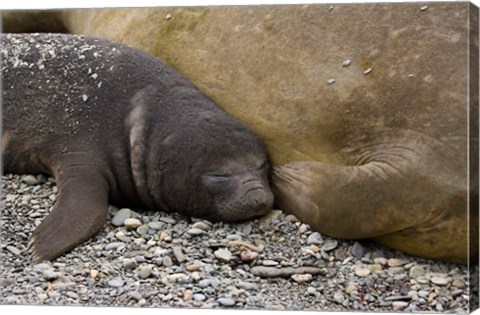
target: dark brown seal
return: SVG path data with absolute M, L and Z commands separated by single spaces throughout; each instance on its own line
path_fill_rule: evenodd
M 2 70 L 4 134 L 8 136 L 8 144 L 4 154 L 4 171 L 18 173 L 46 173 L 55 175 L 59 189 L 59 194 L 53 210 L 32 235 L 34 261 L 51 260 L 91 237 L 105 223 L 109 201 L 119 205 L 178 212 L 211 220 L 241 220 L 262 214 L 272 207 L 273 197 L 269 185 L 270 162 L 262 140 L 252 131 L 230 116 L 179 74 L 159 60 L 130 47 L 108 41 L 80 36 L 52 34 L 10 34 L 1 36 L 3 64 Z

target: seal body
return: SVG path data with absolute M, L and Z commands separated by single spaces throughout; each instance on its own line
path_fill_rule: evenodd
M 53 34 L 2 34 L 2 59 L 4 137 L 9 137 L 4 153 L 4 171 L 18 173 L 46 173 L 56 176 L 59 192 L 55 207 L 34 233 L 31 240 L 35 260 L 52 259 L 87 239 L 101 228 L 105 221 L 109 201 L 119 205 L 178 212 L 215 221 L 219 220 L 232 221 L 245 219 L 262 214 L 272 207 L 273 197 L 269 184 L 270 161 L 263 142 L 255 133 L 229 115 L 189 82 L 164 63 L 133 48 L 113 42 L 81 36 Z

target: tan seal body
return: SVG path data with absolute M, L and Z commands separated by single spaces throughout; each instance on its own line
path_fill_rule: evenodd
M 294 214 L 321 232 L 335 237 L 351 239 L 372 238 L 386 245 L 415 255 L 458 262 L 467 262 L 468 208 L 478 209 L 478 181 L 468 179 L 468 148 L 478 156 L 478 129 L 467 120 L 478 115 L 478 95 L 469 90 L 469 61 L 478 57 L 478 38 L 469 42 L 469 23 L 478 26 L 477 9 L 466 3 L 431 3 L 426 9 L 417 4 L 360 4 L 185 8 L 105 9 L 64 11 L 60 16 L 68 31 L 113 39 L 132 45 L 163 59 L 191 80 L 230 113 L 258 132 L 265 140 L 276 168 L 273 179 L 279 207 Z M 473 237 L 471 243 L 477 252 L 478 237 Z M 477 222 L 478 211 L 471 212 L 473 222 Z M 469 91 L 473 101 L 468 103 Z

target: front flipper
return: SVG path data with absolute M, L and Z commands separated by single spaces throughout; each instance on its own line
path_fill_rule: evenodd
M 56 203 L 51 212 L 33 233 L 29 244 L 32 249 L 32 259 L 36 262 L 53 259 L 72 249 L 98 232 L 106 220 L 108 208 L 108 197 L 109 187 L 105 172 L 83 156 L 83 159 L 64 160 L 53 168 L 59 190 Z
M 349 239 L 375 238 L 386 245 L 417 255 L 463 262 L 466 258 L 466 246 L 468 190 L 465 161 L 459 153 L 431 138 L 410 133 L 408 137 L 393 139 L 372 145 L 359 153 L 352 159 L 358 163 L 344 165 L 315 162 L 297 162 L 274 168 L 273 183 L 278 207 L 292 214 L 322 233 L 336 238 Z

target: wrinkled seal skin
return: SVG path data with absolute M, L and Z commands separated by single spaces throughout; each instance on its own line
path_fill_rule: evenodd
M 18 173 L 47 173 L 56 176 L 59 194 L 54 208 L 32 235 L 31 243 L 34 261 L 50 260 L 73 248 L 96 233 L 105 223 L 109 201 L 117 205 L 178 212 L 215 221 L 220 220 L 229 221 L 242 220 L 265 213 L 272 206 L 273 196 L 269 186 L 270 163 L 264 144 L 256 134 L 222 110 L 215 103 L 163 62 L 135 49 L 109 41 L 74 35 L 44 34 L 1 35 L 3 64 L 2 68 L 4 135 L 8 135 L 8 144 L 4 153 L 4 171 Z
M 478 27 L 478 9 L 466 2 L 460 3 L 429 3 L 427 10 L 419 10 L 423 4 L 406 3 L 218 7 L 65 10 L 56 15 L 70 32 L 94 35 L 127 43 L 163 59 L 194 83 L 228 112 L 255 130 L 265 141 L 275 166 L 273 180 L 278 206 L 325 234 L 339 238 L 354 239 L 371 238 L 388 246 L 418 256 L 464 263 L 468 260 L 468 238 L 472 257 L 478 256 L 478 164 L 478 103 L 478 73 L 469 73 L 468 63 L 478 62 L 478 36 L 473 33 Z M 341 66 L 346 59 L 352 60 L 349 66 Z

